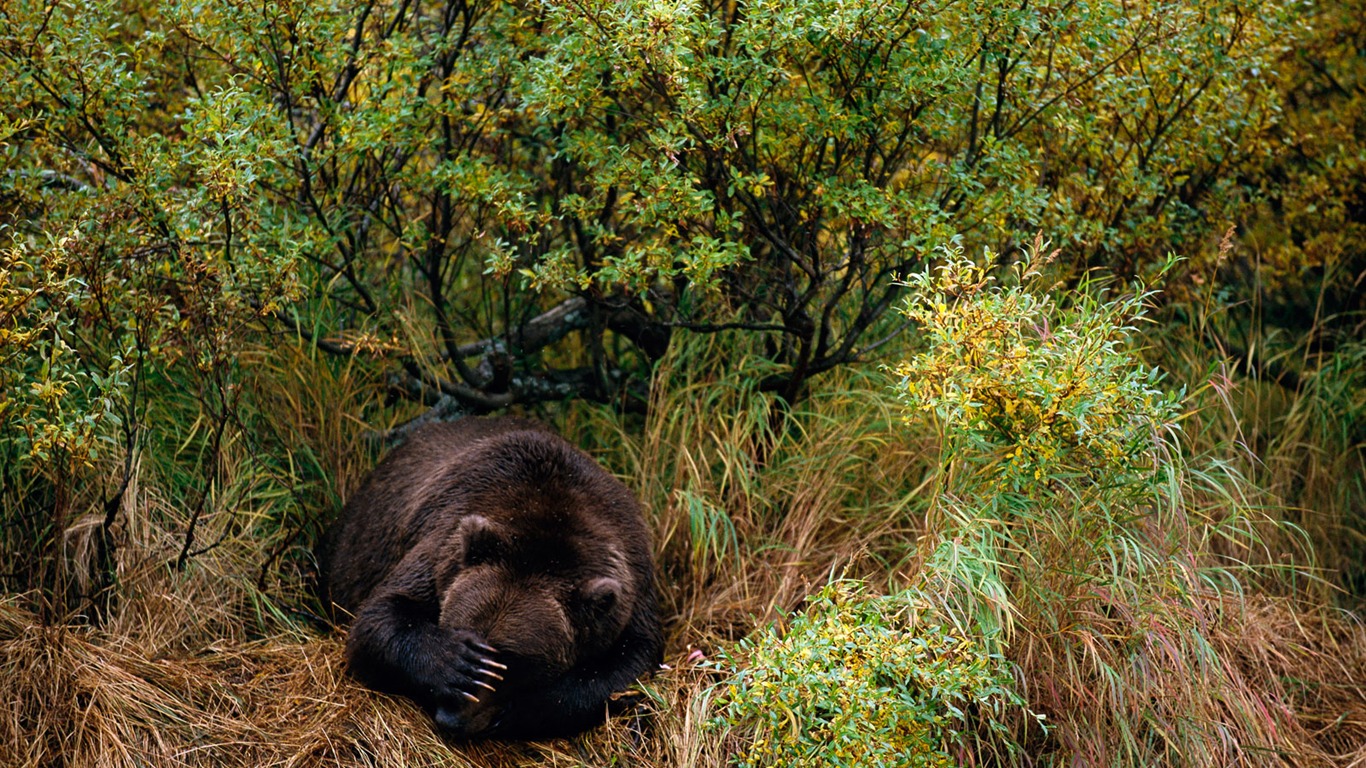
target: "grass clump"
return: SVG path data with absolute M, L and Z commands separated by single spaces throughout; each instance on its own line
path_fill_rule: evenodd
M 928 600 L 913 591 L 887 596 L 867 595 L 862 581 L 836 580 L 824 587 L 782 633 L 770 627 L 745 640 L 722 656 L 722 664 L 739 668 L 724 686 L 714 727 L 740 727 L 749 732 L 749 743 L 733 763 L 748 768 L 763 766 L 951 766 L 960 764 L 969 711 L 1022 707 L 1004 658 L 989 652 L 984 644 L 933 617 Z
M 1247 481 L 1222 463 L 1184 454 L 1180 397 L 1163 389 L 1161 374 L 1138 358 L 1138 330 L 1148 293 L 1141 288 L 1112 290 L 1101 280 L 1087 279 L 1072 292 L 1049 291 L 1041 276 L 1049 257 L 1039 240 L 1004 278 L 948 247 L 942 267 L 909 277 L 912 296 L 905 313 L 924 331 L 925 349 L 898 367 L 904 401 L 939 436 L 940 470 L 930 513 L 933 537 L 923 575 L 960 627 L 1003 639 L 1029 686 L 1029 704 L 1057 725 L 1051 750 L 1093 764 L 1259 764 L 1270 761 L 1290 718 L 1266 702 L 1282 698 L 1274 679 L 1260 691 L 1251 686 L 1220 642 L 1242 631 L 1242 589 L 1236 574 L 1260 543 L 1258 516 Z

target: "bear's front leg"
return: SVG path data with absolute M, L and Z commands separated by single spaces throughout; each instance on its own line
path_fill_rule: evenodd
M 442 628 L 436 622 L 435 603 L 410 595 L 382 590 L 365 601 L 356 615 L 347 642 L 347 660 L 356 678 L 378 690 L 408 696 L 423 705 L 444 727 L 461 735 L 474 735 L 494 719 L 480 700 L 494 691 L 506 667 L 495 659 L 496 651 L 473 631 Z

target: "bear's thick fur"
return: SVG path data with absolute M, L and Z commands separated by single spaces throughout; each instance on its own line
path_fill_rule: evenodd
M 346 650 L 352 674 L 373 688 L 410 697 L 427 709 L 442 727 L 459 737 L 536 738 L 570 735 L 604 720 L 609 697 L 660 663 L 662 643 L 648 534 L 639 505 L 627 488 L 586 455 L 535 421 L 505 417 L 434 424 L 421 428 L 374 469 L 348 502 L 320 548 L 323 598 L 337 617 L 352 616 Z

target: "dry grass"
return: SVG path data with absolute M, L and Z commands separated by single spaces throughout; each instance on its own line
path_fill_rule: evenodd
M 928 474 L 929 445 L 904 438 L 897 406 L 878 375 L 830 381 L 792 414 L 770 394 L 755 391 L 756 372 L 719 374 L 696 362 L 712 360 L 730 339 L 704 339 L 685 353 L 690 366 L 666 362 L 658 372 L 651 417 L 638 434 L 629 433 L 617 419 L 596 410 L 566 425 L 569 435 L 610 435 L 604 443 L 589 447 L 621 473 L 655 516 L 655 536 L 666 599 L 681 628 L 733 640 L 797 607 L 835 573 L 844 572 L 883 584 L 902 577 L 919 524 L 912 521 L 917 489 Z M 744 372 L 751 362 L 741 359 L 735 367 Z
M 341 667 L 341 642 L 337 637 L 275 638 L 260 641 L 213 643 L 191 653 L 151 657 L 106 635 L 37 625 L 33 617 L 10 602 L 0 607 L 1 694 L 19 705 L 0 721 L 0 763 L 11 766 L 231 766 L 408 765 L 497 766 L 579 764 L 566 745 L 447 745 L 440 740 L 421 713 L 401 700 L 375 695 L 350 681 Z
M 1291 765 L 1366 766 L 1366 628 L 1358 619 L 1319 611 L 1286 598 L 1255 596 L 1244 605 L 1240 623 L 1217 634 L 1221 655 L 1236 662 L 1245 684 L 1265 697 L 1265 706 L 1283 709 L 1293 723 L 1293 731 L 1282 734 L 1281 755 Z M 1268 690 L 1278 691 L 1279 696 L 1264 696 Z
M 702 727 L 708 716 L 709 671 L 678 659 L 680 637 L 674 641 L 674 669 L 662 672 L 647 685 L 651 697 L 636 718 L 622 718 L 580 739 L 538 744 L 448 744 L 437 737 L 424 715 L 401 700 L 374 694 L 349 681 L 340 666 L 340 638 L 284 636 L 252 641 L 210 643 L 192 652 L 153 656 L 106 633 L 42 626 L 11 598 L 0 605 L 0 696 L 16 704 L 0 720 L 0 763 L 9 766 L 288 766 L 333 765 L 569 766 L 596 765 L 710 766 L 723 764 L 725 747 L 721 736 Z M 1238 658 L 1250 682 L 1274 677 L 1294 683 L 1293 698 L 1266 704 L 1291 709 L 1300 728 L 1283 736 L 1279 755 L 1287 765 L 1366 766 L 1366 631 L 1345 622 L 1303 624 L 1284 602 L 1254 601 L 1245 634 L 1220 637 L 1224 652 Z

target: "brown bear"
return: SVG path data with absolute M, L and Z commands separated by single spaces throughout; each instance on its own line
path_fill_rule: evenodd
M 539 738 L 572 735 L 604 720 L 610 697 L 659 664 L 663 650 L 649 538 L 640 507 L 628 489 L 588 456 L 540 424 L 523 418 L 470 418 L 422 427 L 372 471 L 348 502 L 320 548 L 323 597 L 335 617 L 353 617 L 345 651 L 352 674 L 373 688 L 414 698 L 448 732 L 458 737 Z

